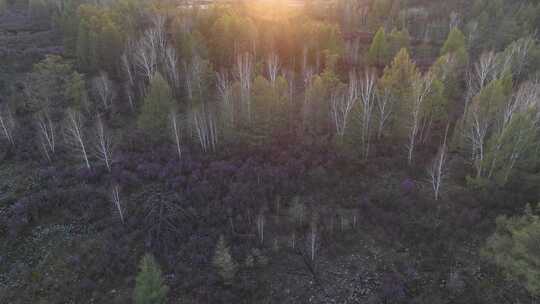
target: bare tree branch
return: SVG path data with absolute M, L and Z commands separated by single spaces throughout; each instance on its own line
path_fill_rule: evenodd
M 445 177 L 446 170 L 445 166 L 447 157 L 447 134 L 448 136 L 449 125 L 447 125 L 443 141 L 440 147 L 436 157 L 428 171 L 433 191 L 434 191 L 435 200 L 439 199 L 440 192 L 443 181 Z
M 0 108 L 0 126 L 3 136 L 8 140 L 11 145 L 15 145 L 14 137 L 15 121 L 11 112 L 7 105 L 2 108 Z
M 112 168 L 113 150 L 113 145 L 112 140 L 106 130 L 102 120 L 98 115 L 96 123 L 96 140 L 94 148 L 96 157 L 100 160 L 104 162 L 109 172 L 111 172 Z
M 46 157 L 50 161 L 52 161 L 52 156 L 56 150 L 56 129 L 54 124 L 50 118 L 49 114 L 47 112 L 43 112 L 36 116 L 37 123 L 36 123 L 38 130 L 38 135 L 40 145 Z
M 89 169 L 91 168 L 89 160 L 89 156 L 87 152 L 87 148 L 85 144 L 85 138 L 83 128 L 82 118 L 80 113 L 73 110 L 69 109 L 66 115 L 66 123 L 64 137 L 67 145 L 83 159 L 86 167 Z

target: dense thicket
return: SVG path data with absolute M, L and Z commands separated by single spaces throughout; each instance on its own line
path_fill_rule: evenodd
M 118 0 L 100 3 L 81 0 L 0 1 L 0 39 L 7 42 L 0 49 L 0 107 L 0 250 L 0 301 L 12 303 L 73 301 L 79 303 L 184 303 L 296 303 L 311 302 L 422 303 L 428 302 L 497 303 L 509 298 L 533 304 L 540 288 L 536 270 L 538 217 L 529 207 L 524 217 L 495 217 L 519 214 L 526 204 L 538 199 L 540 174 L 540 46 L 538 42 L 540 3 L 526 0 L 428 1 L 371 0 L 307 1 L 299 7 L 286 1 L 234 1 L 201 6 L 165 1 Z

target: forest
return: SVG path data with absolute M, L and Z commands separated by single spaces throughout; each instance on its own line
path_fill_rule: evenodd
M 119 303 L 151 304 L 212 303 L 431 303 L 536 303 L 540 301 L 540 0 L 22 0 L 0 0 L 0 304 Z

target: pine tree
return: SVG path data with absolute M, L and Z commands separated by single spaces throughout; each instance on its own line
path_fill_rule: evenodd
M 441 56 L 448 54 L 451 54 L 457 59 L 460 66 L 465 66 L 468 60 L 467 46 L 466 39 L 463 33 L 457 28 L 453 28 L 450 32 L 441 50 Z
M 488 258 L 505 271 L 509 276 L 522 282 L 530 293 L 534 295 L 540 295 L 540 248 L 537 243 L 540 238 L 540 219 L 538 215 L 534 214 L 531 207 L 527 205 L 524 216 L 509 218 L 505 216 L 497 218 L 496 222 L 497 226 L 496 231 L 488 240 L 486 245 L 482 251 L 482 255 Z
M 388 36 L 389 51 L 388 58 L 393 58 L 402 48 L 409 49 L 410 47 L 410 36 L 407 30 L 405 29 L 401 30 L 393 29 L 391 33 Z
M 166 80 L 158 73 L 151 79 L 149 92 L 145 98 L 138 120 L 138 127 L 143 130 L 149 135 L 151 135 L 158 139 L 162 138 L 167 133 L 168 121 L 168 116 L 174 105 L 174 101 L 172 96 L 172 92 Z
M 116 75 L 118 63 L 123 49 L 123 38 L 121 34 L 117 25 L 112 22 L 109 18 L 107 18 L 101 29 L 100 38 L 99 36 L 98 52 L 100 68 L 106 71 L 111 75 Z
M 237 265 L 230 253 L 230 250 L 223 236 L 220 236 L 219 240 L 216 247 L 213 260 L 213 264 L 216 268 L 219 274 L 223 281 L 227 285 L 231 285 L 234 278 L 236 274 L 237 269 Z
M 388 0 L 375 0 L 372 4 L 371 10 L 369 16 L 369 27 L 374 30 L 376 28 L 382 26 L 386 19 L 390 14 L 392 7 L 392 1 Z
M 96 47 L 96 34 L 91 30 L 89 25 L 84 21 L 79 22 L 75 53 L 76 51 L 77 64 L 80 69 L 84 71 L 90 72 L 96 69 L 97 56 Z
M 383 66 L 387 64 L 389 51 L 388 44 L 384 28 L 381 27 L 377 32 L 368 51 L 368 60 L 371 65 Z
M 169 288 L 164 284 L 161 271 L 159 266 L 151 254 L 147 254 L 142 259 L 140 263 L 140 270 L 136 278 L 136 284 L 134 292 L 134 300 L 135 304 L 162 304 L 166 303 L 166 296 Z
M 405 49 L 401 49 L 392 62 L 390 67 L 385 68 L 383 75 L 380 82 L 380 89 L 383 91 L 387 89 L 397 102 L 396 107 L 391 118 L 390 123 L 393 130 L 394 136 L 402 137 L 407 134 L 402 133 L 407 129 L 403 127 L 408 125 L 407 119 L 410 115 L 410 107 L 412 100 L 413 89 L 413 84 L 420 75 L 415 64 L 413 63 L 407 50 Z
M 83 75 L 77 72 L 73 72 L 71 76 L 68 80 L 66 84 L 66 89 L 65 93 L 66 97 L 69 103 L 69 107 L 73 108 L 77 110 L 81 111 L 86 104 L 88 94 L 85 81 Z

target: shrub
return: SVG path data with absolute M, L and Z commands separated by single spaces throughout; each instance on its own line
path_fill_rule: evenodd
M 134 293 L 134 300 L 136 304 L 164 304 L 166 301 L 166 295 L 168 291 L 168 287 L 164 284 L 161 271 L 159 266 L 151 254 L 147 254 L 142 259 L 140 263 L 140 271 L 136 278 L 136 285 Z
M 218 273 L 226 285 L 230 285 L 236 274 L 237 266 L 230 253 L 230 250 L 223 236 L 220 236 L 215 252 L 213 260 L 213 264 L 217 269 Z
M 492 236 L 488 238 L 486 246 L 482 249 L 482 254 L 490 259 L 498 266 L 503 269 L 506 274 L 522 282 L 530 293 L 536 295 L 540 295 L 540 244 L 538 241 L 540 238 L 540 217 L 534 214 L 528 204 L 524 215 L 520 217 L 515 217 L 509 218 L 505 216 L 497 218 L 496 222 L 497 226 L 496 231 Z

